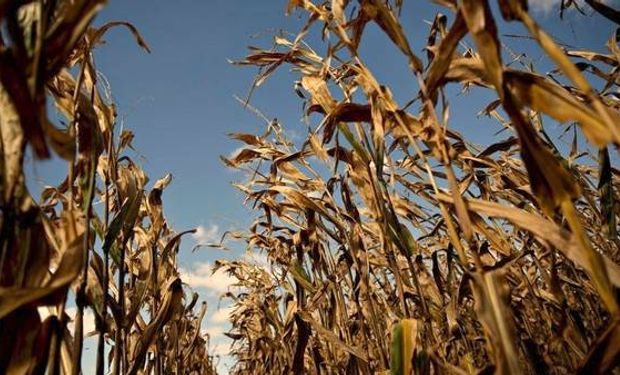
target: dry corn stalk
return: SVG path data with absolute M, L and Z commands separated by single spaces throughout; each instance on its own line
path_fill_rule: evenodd
M 246 147 L 224 163 L 247 173 L 248 179 L 236 185 L 259 213 L 244 237 L 249 250 L 266 254 L 270 267 L 258 268 L 244 261 L 221 262 L 221 266 L 237 279 L 244 291 L 228 294 L 234 304 L 229 335 L 234 341 L 232 355 L 237 359 L 232 373 L 394 373 L 609 373 L 619 361 L 617 288 L 620 284 L 620 251 L 617 235 L 618 174 L 606 147 L 620 143 L 616 72 L 620 61 L 615 35 L 610 38 L 608 55 L 585 50 L 563 51 L 528 14 L 525 1 L 499 0 L 501 17 L 520 22 L 559 70 L 546 76 L 506 66 L 500 53 L 502 42 L 489 1 L 438 1 L 444 14 L 438 14 L 429 31 L 426 60 L 415 54 L 398 18 L 402 1 L 326 1 L 290 0 L 287 11 L 302 10 L 308 21 L 294 40 L 276 37 L 273 49 L 253 49 L 241 63 L 262 68 L 254 84 L 259 85 L 279 67 L 288 64 L 300 76 L 295 91 L 306 100 L 307 114 L 323 115 L 299 145 L 287 138 L 281 127 L 269 126 L 265 135 L 234 134 Z M 450 127 L 449 100 L 444 90 L 449 84 L 476 85 L 493 93 L 496 99 L 483 110 L 515 135 L 485 147 L 476 146 Z M 370 22 L 379 27 L 407 59 L 415 104 L 398 103 L 388 87 L 379 82 L 365 63 L 359 46 L 364 44 L 364 29 Z M 562 152 L 542 121 L 542 113 L 566 125 L 574 135 L 569 153 Z M 330 47 L 323 57 L 302 40 L 318 23 Z M 607 17 L 614 17 L 608 6 L 592 0 L 592 7 Z M 460 49 L 466 34 L 473 40 L 473 48 Z M 591 144 L 585 150 L 577 147 L 582 136 Z
M 162 191 L 170 181 L 169 177 L 160 180 L 147 190 L 148 177 L 126 152 L 134 135 L 128 130 L 116 134 L 116 112 L 109 93 L 100 82 L 102 76 L 95 71 L 92 51 L 110 27 L 127 26 L 142 48 L 149 49 L 133 24 L 114 21 L 96 29 L 89 23 L 105 1 L 41 1 L 0 1 L 0 175 L 2 180 L 0 198 L 0 374 L 80 374 L 84 335 L 98 335 L 96 374 L 104 374 L 107 349 L 108 368 L 113 375 L 142 373 L 215 374 L 212 356 L 207 353 L 208 338 L 199 331 L 206 309 L 205 303 L 198 312 L 194 311 L 198 295 L 187 300 L 179 276 L 176 259 L 181 236 L 190 232 L 175 233 L 167 224 L 162 209 Z M 25 149 L 30 146 L 36 158 L 48 158 L 53 152 L 67 161 L 67 177 L 57 186 L 44 188 L 40 202 L 35 202 L 26 188 L 23 166 Z M 77 307 L 73 333 L 68 328 L 67 299 L 71 291 Z M 83 332 L 84 309 L 91 309 L 95 314 L 96 332 Z M 68 125 L 59 128 L 48 114 L 46 101 L 51 101 Z M 104 202 L 101 211 L 93 208 L 94 199 Z M 43 322 L 40 311 L 50 310 Z

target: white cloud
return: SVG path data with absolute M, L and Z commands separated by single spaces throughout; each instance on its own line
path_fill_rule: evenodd
M 224 323 L 229 321 L 229 316 L 232 311 L 232 306 L 227 306 L 225 307 L 221 307 L 217 310 L 211 315 L 210 322 L 215 323 Z
M 211 243 L 215 243 L 219 242 L 221 237 L 220 230 L 219 226 L 216 224 L 212 224 L 207 227 L 201 225 L 197 228 L 195 233 L 192 235 L 195 241 L 200 245 L 205 245 Z
M 224 335 L 224 332 L 227 331 L 223 326 L 209 326 L 201 333 L 205 334 L 209 334 L 209 353 L 213 355 L 227 356 L 229 353 L 232 340 L 228 337 Z
M 229 354 L 230 350 L 230 343 L 226 342 L 228 343 L 221 343 L 215 344 L 209 349 L 209 353 L 213 355 L 227 356 Z M 222 373 L 220 369 L 218 368 L 219 373 Z
M 212 312 L 207 320 L 203 322 L 203 328 L 200 332 L 204 335 L 209 334 L 209 354 L 221 356 L 218 368 L 219 373 L 228 373 L 228 366 L 230 365 L 231 357 L 229 356 L 232 339 L 223 334 L 230 330 L 230 323 L 227 318 L 232 310 L 231 305 L 218 308 Z
M 270 266 L 269 261 L 267 257 L 264 253 L 246 251 L 242 257 L 243 260 L 251 264 L 263 269 L 268 272 Z
M 218 326 L 207 326 L 202 332 L 203 335 L 208 334 L 211 340 L 215 340 L 221 337 L 227 337 L 223 335 L 225 331 L 223 326 L 216 325 Z
M 228 275 L 221 268 L 213 274 L 213 265 L 209 262 L 195 262 L 191 270 L 180 269 L 181 279 L 186 283 L 193 288 L 202 288 L 207 289 L 207 292 L 211 294 L 221 294 L 225 292 L 236 282 L 235 278 Z

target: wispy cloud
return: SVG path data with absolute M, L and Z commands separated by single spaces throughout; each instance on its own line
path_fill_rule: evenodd
M 220 241 L 221 235 L 219 226 L 216 224 L 212 224 L 208 226 L 202 225 L 197 228 L 195 233 L 192 235 L 194 239 L 198 245 L 204 245 L 212 243 L 216 243 Z
M 227 360 L 232 339 L 223 334 L 230 329 L 229 315 L 232 310 L 232 306 L 228 305 L 220 307 L 212 312 L 209 317 L 203 324 L 202 335 L 209 334 L 209 353 L 213 355 L 218 355 Z M 228 371 L 223 369 L 221 362 L 217 369 L 223 372 L 221 373 L 227 373 Z
M 229 354 L 230 348 L 230 343 L 226 342 L 228 343 L 219 343 L 212 345 L 212 346 L 209 351 L 210 354 L 215 355 L 225 356 Z M 223 373 L 221 368 L 218 367 L 218 372 Z
M 210 322 L 215 323 L 224 323 L 229 321 L 229 316 L 232 311 L 232 306 L 227 306 L 225 307 L 221 307 L 218 309 L 211 315 Z
M 181 279 L 186 283 L 193 288 L 202 288 L 207 289 L 207 294 L 212 296 L 221 294 L 227 291 L 232 284 L 236 282 L 236 279 L 228 275 L 221 269 L 213 273 L 213 265 L 209 262 L 195 262 L 190 270 L 180 269 Z
M 211 340 L 215 340 L 225 336 L 223 334 L 225 331 L 224 327 L 219 325 L 214 326 L 210 325 L 201 331 L 203 335 L 207 334 L 210 336 Z
M 264 269 L 264 270 L 269 271 L 269 261 L 267 257 L 264 253 L 246 251 L 242 257 L 243 260 L 251 264 Z

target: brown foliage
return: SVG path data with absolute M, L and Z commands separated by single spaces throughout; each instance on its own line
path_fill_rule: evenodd
M 502 44 L 488 0 L 438 1 L 450 15 L 437 15 L 428 37 L 427 62 L 415 55 L 397 17 L 402 2 L 362 0 L 357 2 L 292 0 L 287 10 L 301 9 L 307 16 L 307 24 L 293 41 L 277 36 L 274 50 L 254 50 L 240 63 L 262 67 L 257 86 L 280 66 L 289 63 L 300 76 L 300 86 L 310 95 L 306 107 L 325 116 L 298 148 L 271 124 L 266 135 L 235 137 L 248 145 L 226 164 L 247 172 L 248 180 L 238 186 L 259 213 L 245 237 L 249 250 L 265 253 L 270 267 L 260 268 L 242 261 L 220 263 L 223 268 L 238 279 L 243 291 L 229 294 L 234 304 L 229 335 L 234 341 L 232 353 L 237 361 L 232 373 L 407 373 L 609 373 L 620 360 L 617 289 L 620 285 L 619 246 L 617 231 L 618 172 L 611 166 L 608 144 L 620 144 L 618 100 L 611 92 L 617 88 L 616 71 L 620 61 L 615 36 L 608 42 L 609 54 L 562 50 L 529 15 L 524 0 L 499 0 L 500 13 L 506 20 L 520 22 L 559 70 L 547 76 L 507 67 L 500 54 Z M 443 89 L 451 83 L 482 86 L 495 94 L 496 99 L 484 110 L 517 136 L 479 149 L 449 127 L 448 102 Z M 406 57 L 417 92 L 418 109 L 397 103 L 386 86 L 377 81 L 358 52 L 367 23 L 375 23 Z M 541 113 L 577 129 L 599 152 L 577 149 L 577 130 L 569 155 L 563 155 L 545 130 Z M 324 39 L 331 42 L 324 57 L 301 41 L 314 23 L 321 23 Z M 476 47 L 461 51 L 458 43 L 468 34 Z M 592 80 L 584 75 L 586 68 L 599 73 Z
M 90 21 L 105 2 L 101 1 L 0 1 L 0 173 L 2 181 L 0 199 L 0 374 L 79 374 L 81 370 L 82 341 L 85 334 L 98 335 L 97 374 L 104 374 L 105 348 L 109 347 L 108 365 L 114 375 L 144 373 L 215 374 L 212 358 L 207 352 L 208 338 L 199 332 L 206 309 L 205 303 L 198 313 L 193 310 L 196 300 L 186 301 L 176 260 L 181 235 L 169 229 L 163 214 L 161 194 L 170 181 L 169 176 L 156 182 L 150 192 L 145 188 L 149 178 L 125 152 L 133 136 L 128 130 L 116 135 L 116 111 L 95 70 L 92 51 L 110 27 L 124 26 L 129 29 L 141 47 L 148 50 L 146 43 L 133 25 L 123 22 L 109 23 L 97 29 L 90 26 Z M 68 162 L 67 178 L 58 186 L 45 188 L 39 203 L 35 202 L 26 188 L 23 167 L 24 154 L 29 145 L 37 158 L 46 158 L 55 153 Z M 75 332 L 67 329 L 66 301 L 71 290 L 76 297 Z M 47 114 L 46 101 L 51 101 L 67 123 L 67 127 L 57 127 Z M 93 309 L 96 322 L 96 332 L 82 332 L 85 308 Z M 99 212 L 92 206 L 95 199 L 104 203 Z M 42 321 L 40 313 L 46 310 L 48 316 Z

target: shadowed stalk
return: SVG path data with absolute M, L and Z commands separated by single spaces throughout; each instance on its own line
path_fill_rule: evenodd
M 95 190 L 95 177 L 97 164 L 95 158 L 90 158 L 89 163 L 89 170 L 87 186 L 87 192 L 85 199 L 84 213 L 86 217 L 86 232 L 84 236 L 84 242 L 83 246 L 85 251 L 84 262 L 80 284 L 76 291 L 76 305 L 77 309 L 75 321 L 75 335 L 73 351 L 73 362 L 72 367 L 73 371 L 73 375 L 79 375 L 81 372 L 81 365 L 83 341 L 83 324 L 84 308 L 86 304 L 86 298 L 85 293 L 87 284 L 90 254 L 90 224 L 92 212 L 92 202 L 94 198 Z
M 116 322 L 115 346 L 114 349 L 114 362 L 113 375 L 117 375 L 121 374 L 121 371 L 125 371 L 128 369 L 123 369 L 125 345 L 124 337 L 125 315 L 125 264 L 126 248 L 129 238 L 124 237 L 120 249 L 120 258 L 118 266 L 118 276 L 117 281 L 118 297 L 117 302 L 120 309 L 120 315 Z
M 96 371 L 96 375 L 103 375 L 105 366 L 104 352 L 105 350 L 105 335 L 108 331 L 107 320 L 108 297 L 109 289 L 109 260 L 110 256 L 108 248 L 103 249 L 104 262 L 102 282 L 103 290 L 103 296 L 101 318 L 98 325 L 99 329 L 97 348 Z M 104 230 L 107 232 L 109 228 L 110 201 L 110 175 L 111 171 L 108 167 L 104 174 Z M 107 147 L 107 154 L 110 159 L 113 157 L 114 143 L 113 141 L 114 137 L 113 126 L 110 130 L 110 135 Z

